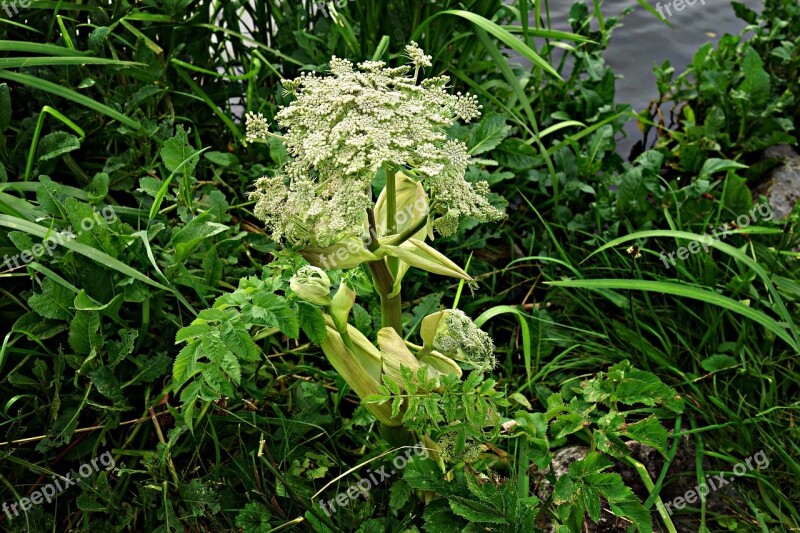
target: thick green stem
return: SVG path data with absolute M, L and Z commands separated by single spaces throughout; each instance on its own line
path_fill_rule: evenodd
M 374 284 L 379 294 L 381 302 L 381 313 L 382 327 L 392 327 L 399 335 L 403 336 L 402 313 L 402 302 L 400 293 L 390 297 L 394 286 L 394 277 L 390 271 L 385 259 L 366 263 L 372 276 Z M 373 252 L 379 245 L 373 210 L 368 210 L 368 217 L 369 229 L 371 236 L 368 248 Z
M 394 166 L 388 165 L 385 167 L 386 183 L 386 223 L 387 227 L 386 234 L 389 235 L 396 233 L 397 229 L 396 212 L 397 214 L 396 181 L 396 170 Z M 387 259 L 389 270 L 394 278 L 397 276 L 398 268 L 398 259 L 394 257 L 388 257 Z
M 391 298 L 382 296 L 381 297 L 381 305 L 382 327 L 393 327 L 397 333 L 402 336 L 403 335 L 402 318 L 402 308 L 400 295 L 399 294 Z

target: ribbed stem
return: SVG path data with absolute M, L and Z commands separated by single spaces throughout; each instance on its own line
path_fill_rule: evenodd
M 396 216 L 397 208 L 396 204 L 397 200 L 396 195 L 396 170 L 394 166 L 388 165 L 385 168 L 386 182 L 386 213 L 387 235 L 393 235 L 397 230 L 397 223 Z M 388 257 L 387 259 L 389 270 L 393 277 L 397 277 L 398 267 L 398 259 L 394 257 Z
M 400 293 L 392 297 L 389 296 L 393 290 L 394 282 L 394 278 L 385 260 L 380 260 L 367 263 L 376 288 L 379 294 L 381 302 L 381 315 L 382 327 L 392 327 L 399 335 L 403 336 L 402 313 L 402 302 Z M 368 220 L 371 237 L 368 247 L 373 252 L 379 245 L 373 210 L 368 210 Z

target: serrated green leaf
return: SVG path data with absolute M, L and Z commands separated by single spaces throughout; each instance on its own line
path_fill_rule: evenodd
M 574 483 L 569 475 L 562 475 L 557 481 L 555 485 L 553 495 L 554 501 L 558 506 L 572 501 L 575 495 Z
M 214 365 L 220 366 L 227 353 L 231 353 L 232 349 L 221 339 L 221 335 L 205 335 L 200 342 L 200 356 L 205 357 Z
M 428 533 L 452 533 L 455 531 L 465 531 L 469 523 L 461 517 L 454 514 L 445 498 L 438 498 L 426 506 L 423 515 L 425 521 L 424 530 Z
M 550 427 L 552 435 L 554 439 L 559 439 L 571 434 L 575 433 L 584 427 L 585 418 L 575 413 L 568 413 L 557 417 L 552 423 Z
M 382 377 L 383 382 L 388 390 L 395 395 L 401 395 L 402 393 L 400 388 L 398 384 L 387 374 L 383 374 Z
M 191 158 L 181 169 L 184 175 L 192 175 L 195 167 L 199 158 L 199 154 L 190 144 L 188 138 L 188 134 L 182 125 L 178 125 L 174 136 L 165 141 L 159 154 L 165 166 L 169 172 L 175 172 L 187 158 Z
M 665 455 L 668 435 L 667 431 L 654 415 L 636 423 L 627 425 L 622 434 L 632 439 L 654 448 Z
M 100 326 L 100 319 L 99 314 L 95 311 L 78 311 L 70 323 L 70 328 L 68 340 L 70 345 L 77 354 L 84 355 L 88 355 L 93 348 L 99 349 L 102 344 L 102 337 L 99 332 Z
M 589 515 L 590 519 L 594 522 L 597 523 L 600 518 L 600 514 L 601 506 L 599 494 L 597 492 L 592 486 L 582 486 L 580 493 L 580 500 Z
M 320 344 L 324 339 L 327 334 L 326 325 L 322 310 L 317 307 L 304 302 L 297 303 L 297 316 L 300 327 L 312 343 L 316 344 Z
M 467 141 L 469 154 L 473 156 L 487 152 L 498 146 L 511 132 L 512 128 L 506 124 L 506 116 L 497 113 L 491 112 L 483 116 L 480 122 L 471 128 Z
M 111 368 L 103 366 L 93 371 L 88 374 L 93 384 L 100 394 L 111 400 L 118 406 L 126 403 L 120 389 L 119 383 Z
M 642 533 L 652 533 L 652 518 L 649 512 L 642 504 L 629 487 L 625 485 L 622 479 L 618 474 L 610 473 L 597 473 L 587 475 L 584 479 L 585 483 L 597 491 L 601 496 L 607 500 L 612 511 L 617 516 L 628 518 L 637 526 Z
M 453 496 L 448 500 L 451 510 L 456 514 L 474 523 L 508 524 L 507 520 L 502 515 L 499 509 L 481 502 L 464 498 L 463 497 Z
M 277 328 L 283 333 L 289 337 L 295 339 L 299 336 L 299 326 L 297 317 L 284 298 L 268 292 L 262 292 L 253 295 L 251 299 L 252 305 L 246 308 L 247 310 L 243 307 L 243 313 L 246 312 L 251 315 L 253 323 Z
M 226 352 L 220 364 L 222 369 L 237 386 L 241 381 L 241 369 L 239 361 L 235 355 L 231 352 Z
M 237 314 L 229 315 L 226 320 L 220 326 L 220 336 L 225 345 L 234 353 L 244 361 L 256 361 L 260 360 L 260 352 L 251 337 L 246 327 L 239 316 Z
M 46 318 L 62 320 L 70 320 L 73 315 L 72 307 L 74 296 L 73 292 L 60 284 L 57 283 L 48 277 L 43 280 L 41 288 L 43 292 L 32 294 L 28 299 L 28 304 L 33 311 Z
M 211 334 L 217 331 L 216 329 L 206 324 L 192 324 L 192 325 L 182 328 L 176 333 L 176 344 L 188 340 L 192 340 L 207 335 Z
M 191 342 L 184 347 L 179 353 L 174 362 L 172 371 L 174 386 L 176 390 L 186 382 L 192 375 L 188 375 L 187 370 L 198 357 L 198 350 L 201 344 L 200 342 Z

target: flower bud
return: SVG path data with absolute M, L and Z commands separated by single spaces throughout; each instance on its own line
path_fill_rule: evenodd
M 316 305 L 327 306 L 331 304 L 330 291 L 330 280 L 326 273 L 321 269 L 313 266 L 304 266 L 298 270 L 296 274 L 290 279 L 290 287 L 295 294 L 301 299 L 305 301 Z
M 472 320 L 463 312 L 457 309 L 442 311 L 429 315 L 423 319 L 421 326 L 421 334 L 426 350 L 436 350 L 444 355 L 469 364 L 482 371 L 493 368 L 496 363 L 494 352 L 494 344 L 489 335 L 476 326 Z
M 342 331 L 346 330 L 347 325 L 350 312 L 355 302 L 356 294 L 347 284 L 343 279 L 338 290 L 331 301 L 330 314 L 338 330 Z

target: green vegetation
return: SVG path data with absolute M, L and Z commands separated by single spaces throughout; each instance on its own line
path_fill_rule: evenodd
M 576 2 L 570 11 L 570 32 L 551 30 L 548 2 L 484 0 L 315 2 L 36 2 L 3 20 L 0 41 L 0 412 L 0 500 L 17 508 L 0 514 L 0 527 L 9 531 L 544 531 L 573 532 L 610 517 L 620 531 L 779 531 L 800 528 L 800 431 L 797 426 L 800 341 L 799 210 L 779 221 L 750 193 L 776 164 L 762 153 L 779 144 L 797 145 L 800 10 L 795 0 L 766 0 L 761 14 L 733 4 L 752 32 L 702 47 L 682 75 L 667 63 L 656 68 L 660 97 L 643 113 L 615 100 L 614 73 L 602 59 L 620 20 L 604 16 L 600 0 Z M 770 459 L 726 488 L 677 510 L 664 504 L 761 450 Z M 56 502 L 16 502 L 109 451 L 115 463 L 62 490 Z M 617 155 L 616 140 L 629 120 L 637 120 L 650 143 L 630 162 Z M 390 477 L 333 509 L 320 506 L 384 465 L 395 465 Z M 391 460 L 418 442 L 429 452 L 398 468 Z M 562 451 L 578 444 L 586 449 L 569 466 L 558 468 Z M 387 136 L 398 142 L 389 154 L 377 150 Z M 685 258 L 664 259 L 683 246 L 694 251 Z M 337 101 L 354 86 L 360 97 Z

